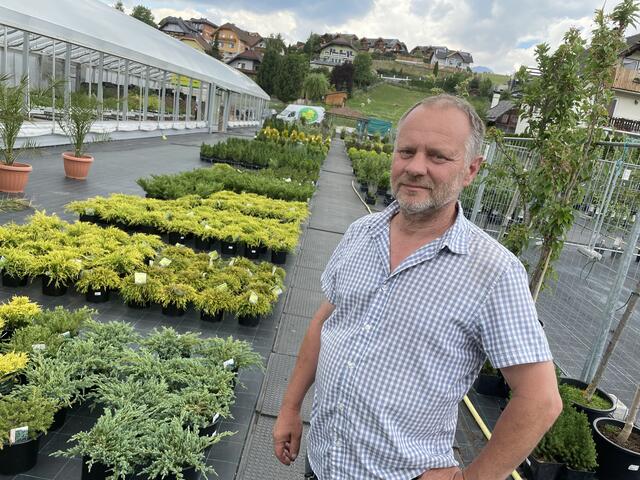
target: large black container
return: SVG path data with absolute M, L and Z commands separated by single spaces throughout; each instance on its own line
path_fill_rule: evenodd
M 225 312 L 221 310 L 214 315 L 207 314 L 205 311 L 201 311 L 200 314 L 200 318 L 202 321 L 209 322 L 218 322 L 222 321 L 224 313 Z
M 109 289 L 103 289 L 97 290 L 89 289 L 86 294 L 86 301 L 93 303 L 103 303 L 109 301 Z
M 162 314 L 168 316 L 172 317 L 176 317 L 184 315 L 186 311 L 185 309 L 179 307 L 172 303 L 168 304 L 170 305 L 164 306 L 162 308 Z
M 61 428 L 64 424 L 66 420 L 68 411 L 68 407 L 63 407 L 57 411 L 54 415 L 54 419 L 49 431 L 55 431 Z
M 258 246 L 253 246 L 245 245 L 244 254 L 245 257 L 249 259 L 258 259 L 260 255 L 260 251 Z
M 281 265 L 286 263 L 287 255 L 288 251 L 272 251 L 271 254 L 271 263 Z
M 14 277 L 4 272 L 2 274 L 2 285 L 6 287 L 25 287 L 28 283 L 28 276 L 20 277 Z
M 169 232 L 168 235 L 168 243 L 172 245 L 179 243 L 183 245 L 186 244 L 189 240 L 189 236 L 185 234 L 183 234 L 176 232 Z
M 536 459 L 531 455 L 529 458 L 530 465 L 524 464 L 527 465 L 526 471 L 527 469 L 527 480 L 562 480 L 565 470 L 565 465 L 563 464 L 543 462 Z
M 224 255 L 237 255 L 238 251 L 238 247 L 237 243 L 224 241 L 220 240 L 220 253 Z
M 477 393 L 502 398 L 507 398 L 509 393 L 509 388 L 502 376 L 498 375 L 480 374 L 474 383 L 474 387 Z
M 5 444 L 0 451 L 0 474 L 5 475 L 16 475 L 20 473 L 28 471 L 36 465 L 38 458 L 39 445 L 41 434 L 37 438 L 24 442 L 11 445 Z
M 194 245 L 197 250 L 207 251 L 211 250 L 211 246 L 212 242 L 210 238 L 205 238 L 207 239 L 197 236 L 195 238 L 195 243 Z
M 637 467 L 640 466 L 640 453 L 638 453 L 617 445 L 603 435 L 601 431 L 607 425 L 613 425 L 622 428 L 625 422 L 606 417 L 602 417 L 593 421 L 594 435 L 599 465 L 597 471 L 598 478 L 604 480 L 636 480 L 640 479 L 640 471 Z M 640 435 L 640 429 L 634 426 L 633 431 Z
M 595 476 L 596 472 L 577 471 L 572 469 L 567 466 L 565 471 L 564 480 L 595 480 Z
M 45 276 L 42 276 L 42 291 L 43 295 L 52 296 L 61 296 L 66 294 L 68 289 L 66 285 L 55 286 L 55 283 Z
M 600 417 L 610 417 L 616 408 L 616 401 L 612 396 L 600 389 L 596 389 L 596 395 L 609 399 L 613 405 L 610 409 L 604 410 L 596 409 L 575 403 L 572 404 L 578 411 L 586 414 L 591 425 L 593 424 L 594 420 Z M 565 377 L 559 379 L 559 383 L 568 385 L 585 390 L 588 386 L 588 384 L 579 380 L 570 378 L 563 378 Z M 639 475 L 638 479 L 640 479 Z

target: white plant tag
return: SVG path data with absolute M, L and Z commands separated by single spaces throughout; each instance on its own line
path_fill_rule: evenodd
M 230 260 L 228 265 L 231 266 L 233 266 L 235 263 L 236 259 L 235 257 Z
M 63 338 L 69 338 L 71 337 L 71 333 L 70 331 L 66 331 L 60 334 Z
M 629 465 L 628 470 L 631 471 L 638 471 L 640 470 L 640 466 L 638 465 Z
M 212 420 L 212 424 L 215 423 L 220 416 L 219 413 L 217 413 L 213 416 Z
M 253 305 L 257 304 L 259 298 L 257 294 L 256 293 L 252 291 L 250 294 L 249 299 L 249 303 L 253 304 Z
M 86 208 L 85 210 L 85 214 L 90 216 L 95 215 L 95 209 L 93 208 Z
M 207 223 L 204 227 L 205 230 L 210 230 L 213 228 L 209 225 Z
M 227 290 L 228 286 L 226 282 L 214 287 L 219 291 L 223 291 Z
M 217 251 L 216 250 L 209 252 L 209 254 L 208 254 L 211 259 L 215 259 L 214 260 L 219 258 L 219 255 Z
M 622 180 L 626 181 L 630 179 L 631 171 L 630 169 L 625 169 L 623 173 Z
M 229 359 L 224 362 L 223 363 L 223 367 L 226 368 L 232 368 L 235 364 L 235 363 L 234 359 Z
M 153 261 L 155 260 L 149 260 L 148 264 L 150 265 L 148 266 L 153 266 L 155 262 Z
M 9 443 L 10 444 L 20 443 L 28 441 L 28 426 L 24 426 L 16 428 L 10 430 Z
M 164 257 L 159 261 L 159 265 L 162 267 L 166 267 L 169 266 L 172 262 L 171 260 L 165 257 Z
M 273 293 L 277 296 L 280 296 L 283 292 L 283 290 L 279 287 L 277 286 L 272 289 Z
M 137 285 L 143 285 L 147 283 L 147 274 L 143 272 L 135 272 L 134 275 L 134 283 Z
M 34 344 L 33 343 L 32 348 L 34 352 L 42 351 L 46 350 L 46 346 L 44 343 L 40 343 L 38 344 Z
M 93 296 L 100 297 L 102 292 L 98 291 L 96 291 L 92 294 L 95 295 Z

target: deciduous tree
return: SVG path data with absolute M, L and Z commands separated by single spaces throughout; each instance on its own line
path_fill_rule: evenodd
M 157 29 L 157 26 L 155 22 L 154 17 L 150 9 L 142 5 L 136 5 L 132 11 L 131 16 Z

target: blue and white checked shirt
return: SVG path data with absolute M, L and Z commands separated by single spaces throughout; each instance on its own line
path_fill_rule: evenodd
M 486 357 L 498 368 L 519 364 L 547 361 L 552 357 L 529 292 L 526 270 L 514 255 L 465 218 L 459 205 L 456 221 L 443 236 L 422 247 L 405 259 L 392 274 L 389 270 L 389 221 L 400 207 L 395 203 L 382 212 L 363 217 L 351 225 L 333 254 L 321 278 L 322 288 L 328 300 L 337 307 L 323 325 L 308 449 L 311 466 L 320 480 L 374 479 L 409 480 L 429 469 L 456 466 L 452 448 L 456 426 L 458 405 L 474 381 Z

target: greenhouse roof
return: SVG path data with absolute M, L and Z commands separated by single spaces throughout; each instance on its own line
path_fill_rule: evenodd
M 21 47 L 23 40 L 23 31 L 42 36 L 30 42 L 30 50 L 52 55 L 54 48 L 53 40 L 74 44 L 73 61 L 92 62 L 96 65 L 99 51 L 116 59 L 124 59 L 154 68 L 156 78 L 165 71 L 212 83 L 224 89 L 265 99 L 270 98 L 259 86 L 243 73 L 116 9 L 98 0 L 75 1 L 71 0 L 3 0 L 0 6 L 0 24 L 7 26 L 7 42 L 11 48 Z M 55 47 L 57 55 L 64 55 L 65 45 L 58 43 Z M 0 49 L 4 44 L 4 37 L 0 31 Z M 110 68 L 105 59 L 105 69 Z

